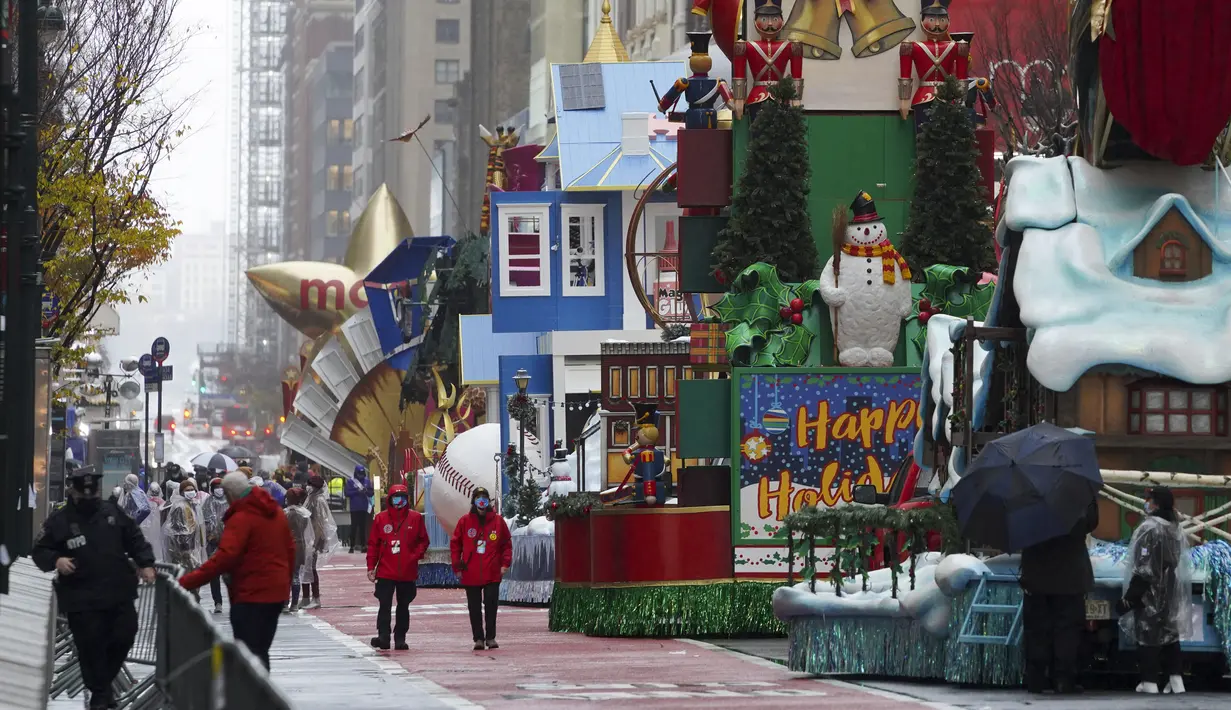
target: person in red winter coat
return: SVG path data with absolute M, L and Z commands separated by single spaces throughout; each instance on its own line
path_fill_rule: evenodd
M 466 592 L 475 650 L 494 649 L 499 647 L 496 641 L 496 620 L 500 581 L 512 562 L 512 547 L 509 529 L 501 516 L 491 510 L 490 493 L 480 486 L 472 492 L 470 512 L 459 520 L 451 538 L 452 566 Z
M 371 639 L 371 646 L 385 650 L 390 649 L 390 616 L 392 603 L 396 595 L 397 608 L 393 635 L 394 647 L 398 650 L 409 650 L 405 638 L 409 628 L 409 606 L 417 594 L 418 565 L 430 545 L 423 516 L 411 507 L 407 487 L 399 484 L 390 487 L 388 494 L 389 507 L 378 514 L 371 524 L 367 552 L 368 579 L 375 582 L 374 596 L 379 600 L 377 620 L 377 636 Z

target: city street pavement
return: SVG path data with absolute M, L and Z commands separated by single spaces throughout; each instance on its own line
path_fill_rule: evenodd
M 502 605 L 498 625 L 501 649 L 474 653 L 462 590 L 424 589 L 413 604 L 408 652 L 380 652 L 380 656 L 415 677 L 445 688 L 454 698 L 454 707 L 517 708 L 571 708 L 598 702 L 604 707 L 679 708 L 846 708 L 857 706 L 864 710 L 892 710 L 946 706 L 928 704 L 847 684 L 820 681 L 790 672 L 776 663 L 722 649 L 710 644 L 679 640 L 590 638 L 580 634 L 560 634 L 547 631 L 547 609 Z M 338 555 L 321 575 L 324 608 L 308 613 L 366 645 L 374 633 L 376 607 L 360 556 Z

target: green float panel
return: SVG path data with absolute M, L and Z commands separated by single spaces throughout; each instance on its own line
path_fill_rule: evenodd
M 687 293 L 721 293 L 727 289 L 714 278 L 714 259 L 712 255 L 718 240 L 718 234 L 726 226 L 727 218 L 723 217 L 697 216 L 685 216 L 680 218 L 680 289 Z
M 682 458 L 725 458 L 731 456 L 731 379 L 718 379 L 714 380 L 679 380 L 678 409 L 678 456 Z

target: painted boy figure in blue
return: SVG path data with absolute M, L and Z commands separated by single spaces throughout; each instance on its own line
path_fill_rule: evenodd
M 688 32 L 693 54 L 689 60 L 689 67 L 693 74 L 689 77 L 679 78 L 660 100 L 658 106 L 659 111 L 669 116 L 671 120 L 678 122 L 678 113 L 673 110 L 682 95 L 688 103 L 688 109 L 684 114 L 685 129 L 713 129 L 718 127 L 717 110 L 719 104 L 726 107 L 732 99 L 732 95 L 725 81 L 708 76 L 713 64 L 708 52 L 710 34 L 706 32 Z
M 636 436 L 636 446 L 625 453 L 625 457 L 632 467 L 636 486 L 636 503 L 650 505 L 663 505 L 667 499 L 670 476 L 663 451 L 655 446 L 659 438 L 657 405 L 634 403 L 638 430 Z

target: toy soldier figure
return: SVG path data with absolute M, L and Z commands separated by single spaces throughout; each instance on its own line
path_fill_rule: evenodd
M 802 44 L 778 39 L 784 25 L 780 4 L 782 0 L 756 0 L 754 25 L 760 37 L 759 41 L 737 41 L 734 48 L 733 73 L 734 90 L 733 115 L 736 120 L 741 119 L 747 105 L 750 121 L 755 119 L 761 103 L 772 99 L 769 90 L 784 78 L 792 78 L 796 89 L 796 97 L 791 105 L 802 106 L 803 85 L 802 70 Z M 752 86 L 748 86 L 748 73 L 752 73 Z
M 636 502 L 651 505 L 661 505 L 665 502 L 671 474 L 667 471 L 664 453 L 655 446 L 659 438 L 657 405 L 634 403 L 637 429 L 635 446 L 629 447 L 624 453 L 624 460 L 631 465 L 636 483 Z
M 710 34 L 706 32 L 688 32 L 688 36 L 692 47 L 692 54 L 689 60 L 689 67 L 693 74 L 689 77 L 680 77 L 659 101 L 658 110 L 677 122 L 679 114 L 672 111 L 682 94 L 689 104 L 683 120 L 686 129 L 715 129 L 718 124 L 716 107 L 720 104 L 725 106 L 731 101 L 732 96 L 724 80 L 708 76 L 713 64 L 708 52 Z
M 925 0 L 929 3 L 922 11 L 922 27 L 927 39 L 919 42 L 903 42 L 900 46 L 900 68 L 899 89 L 900 111 L 903 120 L 907 119 L 909 111 L 914 110 L 916 130 L 926 122 L 935 96 L 936 88 L 942 85 L 947 77 L 952 76 L 957 79 L 964 94 L 968 70 L 970 46 L 969 39 L 972 35 L 964 34 L 960 40 L 956 40 L 949 35 L 950 20 L 948 10 L 951 0 Z M 918 88 L 913 92 L 912 67 L 919 78 Z

